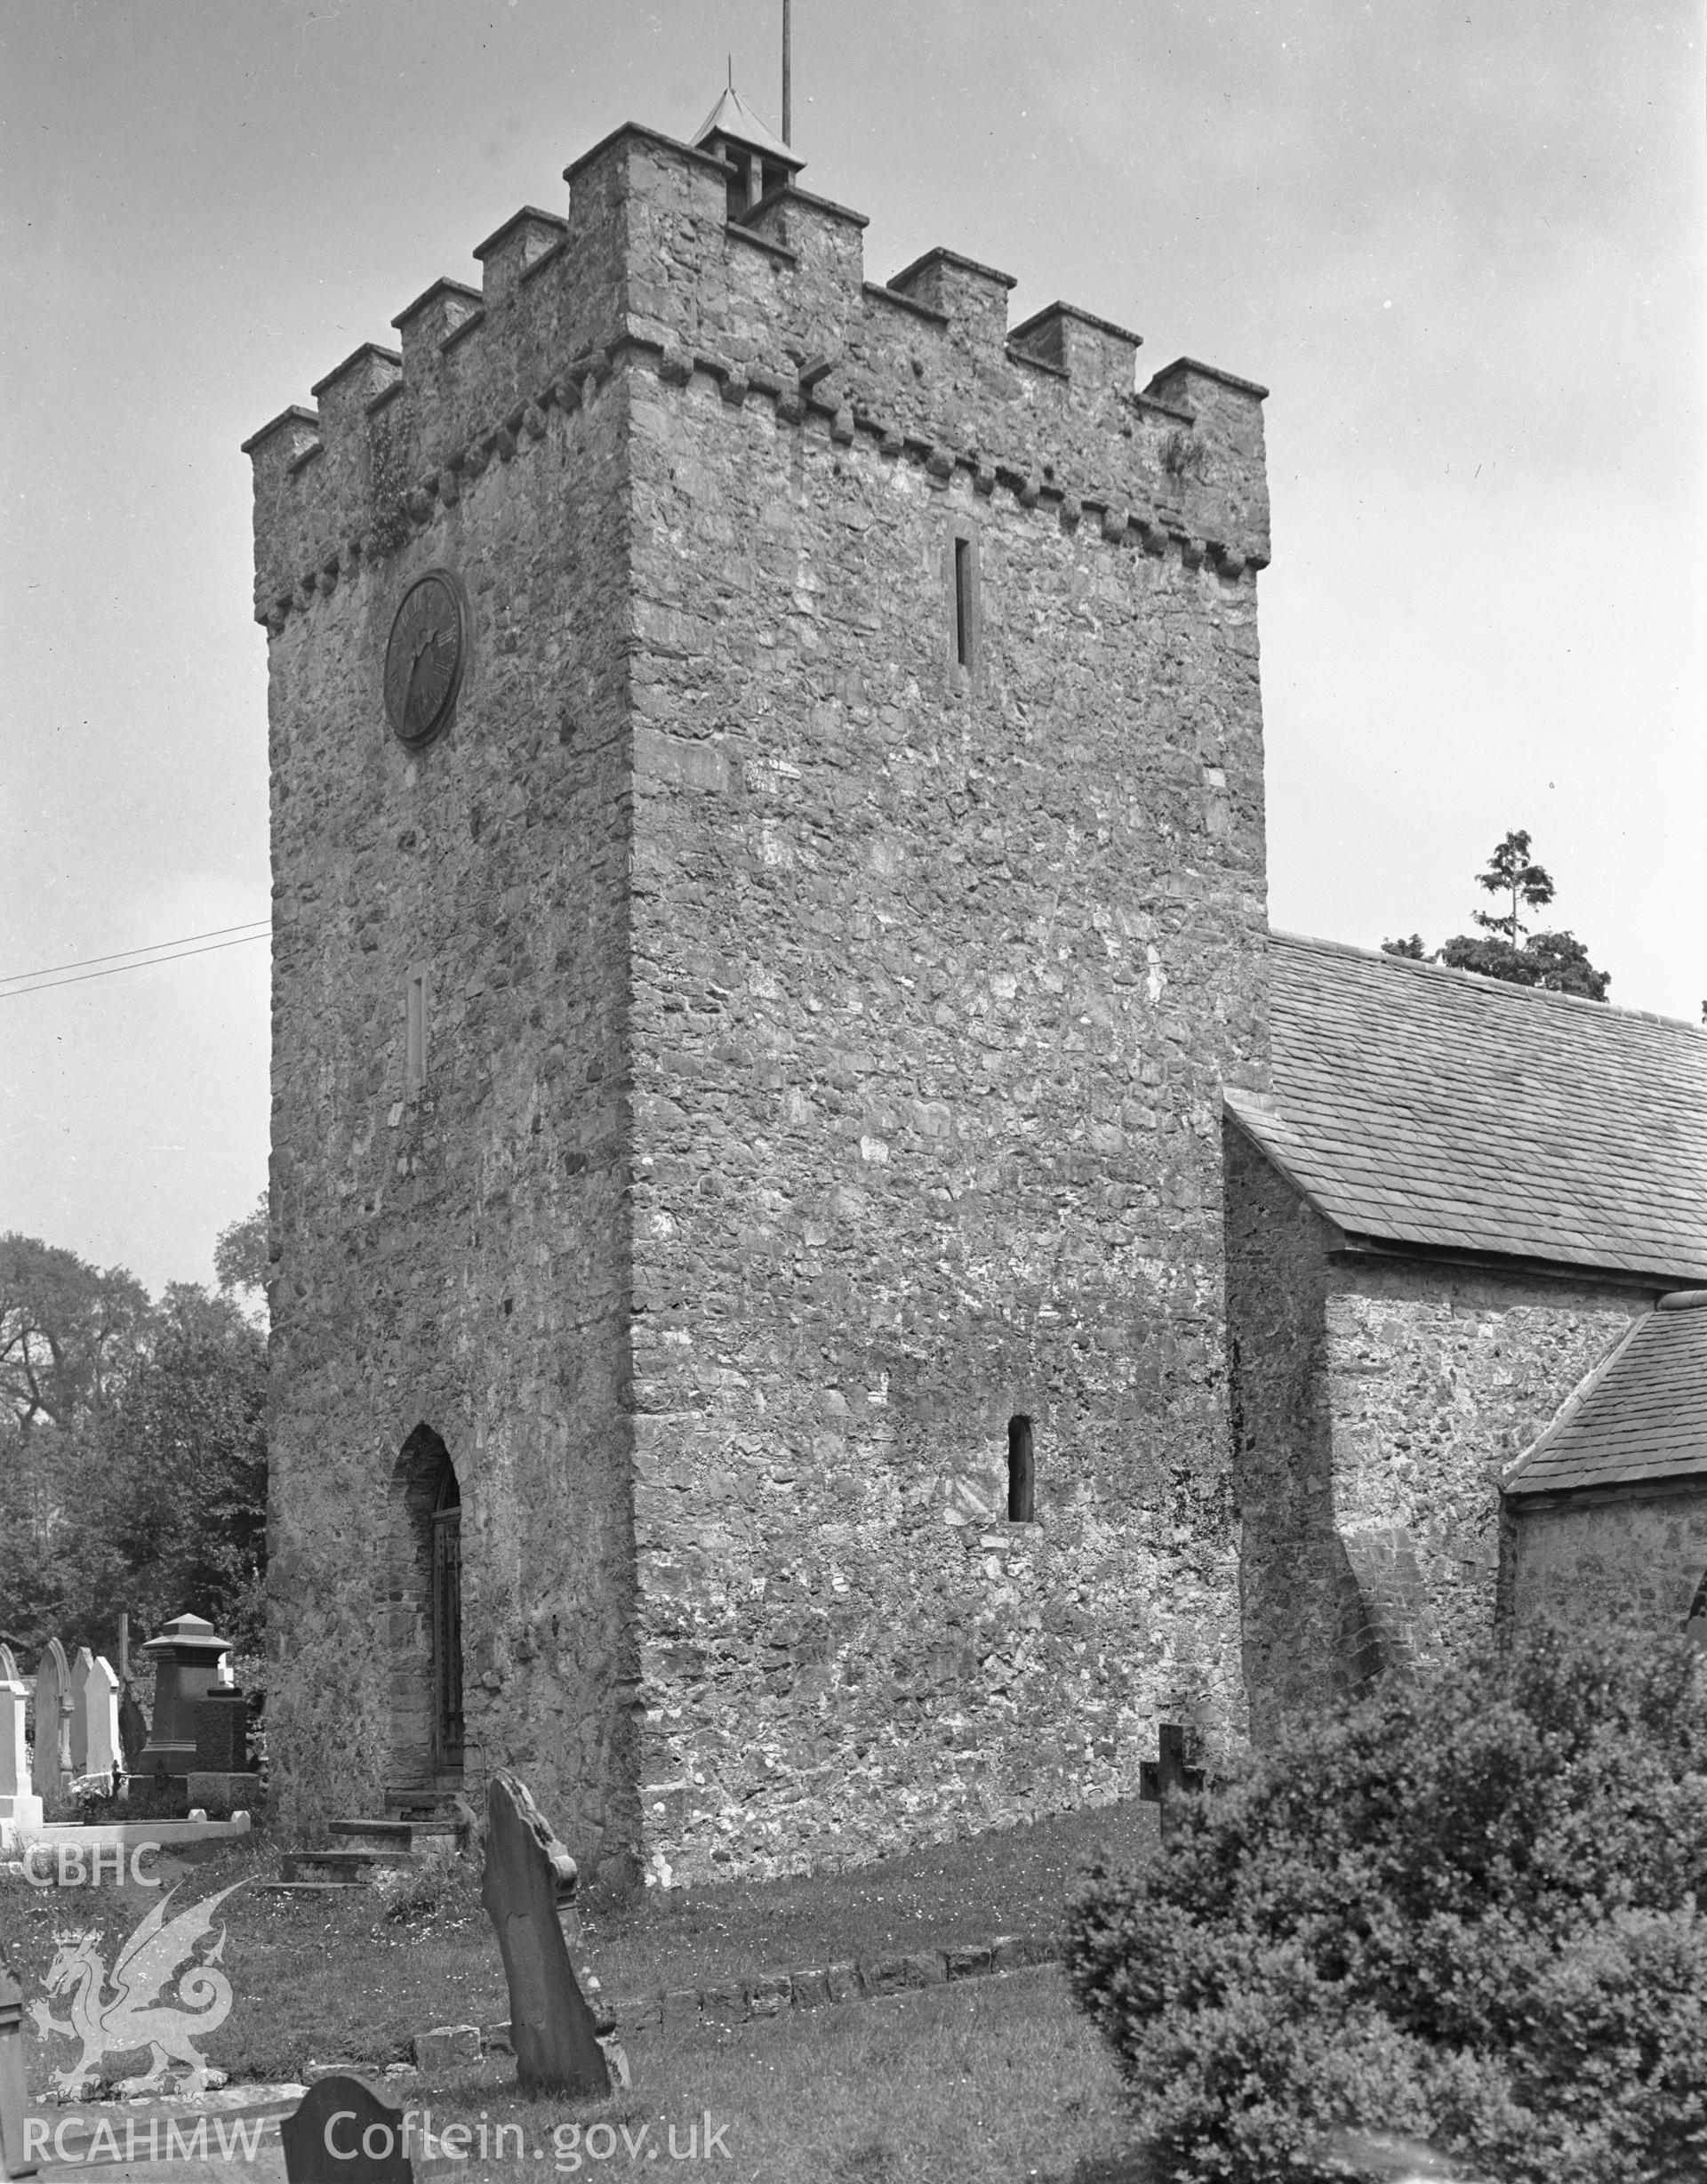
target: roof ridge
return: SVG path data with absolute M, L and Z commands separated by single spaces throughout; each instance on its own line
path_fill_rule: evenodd
M 1463 982 L 1524 1001 L 1567 1006 L 1593 1011 L 1598 1018 L 1615 1017 L 1683 1030 L 1707 1040 L 1707 1027 L 1655 1011 L 1639 1009 L 1540 987 L 1523 986 L 1470 970 L 1270 926 L 1270 941 L 1364 960 L 1398 974 L 1421 974 L 1439 979 Z

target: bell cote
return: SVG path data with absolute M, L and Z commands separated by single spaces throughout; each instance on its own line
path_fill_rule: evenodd
M 736 92 L 731 80 L 710 115 L 692 140 L 693 147 L 725 162 L 733 171 L 728 184 L 728 219 L 741 222 L 770 192 L 791 183 L 805 164 L 758 119 Z

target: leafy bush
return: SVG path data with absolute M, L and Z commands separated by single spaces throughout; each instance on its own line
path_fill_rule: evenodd
M 1707 2172 L 1707 1666 L 1687 1642 L 1626 1628 L 1582 1641 L 1549 1630 L 1421 1687 L 1384 1686 L 1361 1705 L 1293 1732 L 1227 1787 L 1189 1803 L 1160 1859 L 1141 1872 L 1092 1867 L 1070 1913 L 1067 1958 L 1074 1994 L 1114 2045 L 1135 2096 L 1141 2131 L 1163 2177 L 1250 2184 L 1334 2174 L 1310 2149 L 1342 2124 L 1421 2138 L 1507 2184 L 1697 2184 Z

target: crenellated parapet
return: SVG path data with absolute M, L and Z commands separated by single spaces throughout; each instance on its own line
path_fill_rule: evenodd
M 1009 328 L 1010 276 L 943 248 L 932 250 L 883 284 L 865 278 L 862 216 L 802 189 L 790 174 L 749 205 L 728 160 L 629 124 L 570 165 L 567 214 L 524 206 L 476 249 L 481 285 L 438 280 L 394 318 L 397 350 L 366 342 L 313 389 L 317 409 L 292 405 L 244 444 L 255 471 L 256 617 L 276 631 L 365 561 L 381 560 L 459 498 L 490 462 L 511 462 L 545 437 L 549 419 L 596 402 L 629 370 L 679 388 L 703 375 L 733 412 L 753 401 L 772 406 L 779 428 L 821 431 L 985 494 L 1002 492 L 1048 518 L 1238 582 L 1270 558 L 1260 387 L 1183 357 L 1136 389 L 1138 335 L 1061 301 Z

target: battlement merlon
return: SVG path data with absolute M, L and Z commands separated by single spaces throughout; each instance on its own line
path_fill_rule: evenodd
M 1195 541 L 1223 569 L 1267 564 L 1268 515 L 1259 387 L 1184 357 L 1134 391 L 1138 335 L 1062 301 L 1007 329 L 1008 276 L 944 248 L 931 250 L 884 285 L 864 278 L 862 215 L 802 189 L 792 175 L 732 220 L 728 163 L 630 122 L 568 166 L 567 215 L 525 205 L 478 246 L 483 287 L 441 278 L 397 317 L 399 353 L 365 343 L 317 386 L 318 413 L 293 405 L 245 444 L 256 475 L 257 616 L 273 624 L 365 553 L 381 553 L 459 495 L 459 478 L 514 452 L 524 418 L 536 438 L 552 405 L 573 412 L 620 370 L 651 370 L 678 385 L 706 370 L 733 407 L 763 396 L 795 425 L 818 419 L 871 432 L 884 451 L 1014 480 L 1027 504 L 1101 506 L 1107 534 Z
M 1058 300 L 1013 330 L 1007 339 L 1015 351 L 1054 366 L 1083 385 L 1107 388 L 1126 395 L 1134 386 L 1137 352 L 1143 337 Z
M 1007 298 L 1017 278 L 940 246 L 930 250 L 888 280 L 887 287 L 938 312 L 969 347 L 999 354 L 1008 342 Z
M 1190 510 L 1194 494 L 1216 493 L 1219 480 L 1240 480 L 1239 499 L 1229 510 L 1239 526 L 1255 543 L 1246 557 L 1260 566 L 1268 565 L 1270 523 L 1262 406 L 1270 392 L 1266 387 L 1184 356 L 1153 375 L 1140 398 L 1189 411 L 1194 420 L 1185 467 L 1200 474 L 1186 480 L 1185 501 Z
M 566 219 L 533 206 L 524 206 L 474 249 L 473 254 L 483 267 L 483 308 L 491 309 L 504 302 L 522 280 L 538 271 L 541 261 L 565 245 L 569 224 Z
M 437 375 L 439 357 L 447 339 L 484 310 L 482 293 L 466 284 L 441 277 L 390 321 L 400 338 L 404 383 L 413 389 L 432 384 Z

